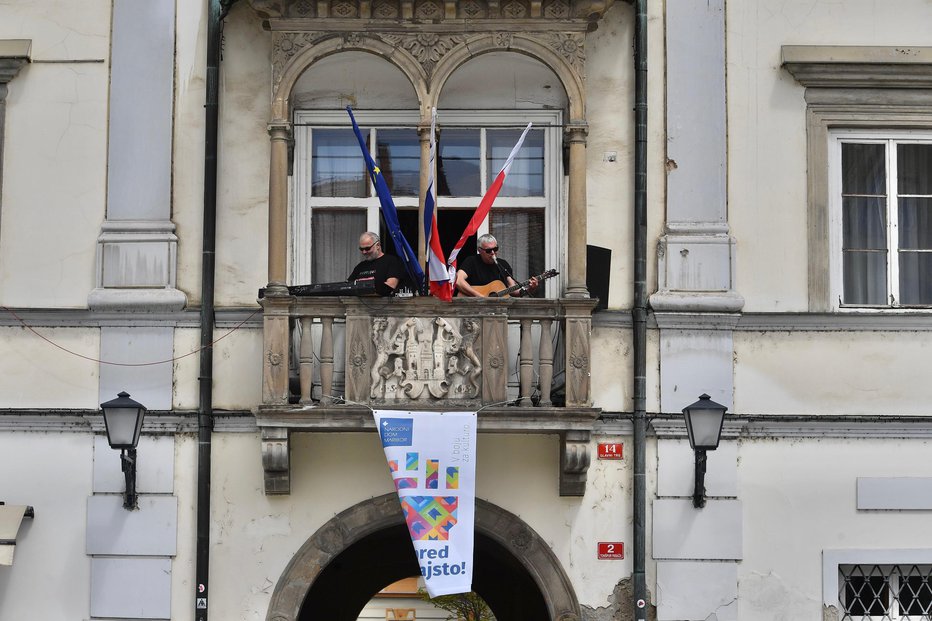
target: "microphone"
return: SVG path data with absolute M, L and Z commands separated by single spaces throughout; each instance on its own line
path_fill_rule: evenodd
M 512 276 L 508 272 L 499 262 L 496 255 L 493 255 L 493 261 L 503 279 L 503 280 L 507 281 L 508 276 Z
M 501 264 L 499 262 L 496 255 L 493 255 L 493 261 L 497 268 L 506 286 L 509 278 L 514 279 L 513 275 Z M 497 295 L 493 297 L 498 297 Z

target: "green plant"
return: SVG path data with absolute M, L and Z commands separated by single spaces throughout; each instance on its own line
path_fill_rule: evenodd
M 422 599 L 451 614 L 446 621 L 495 621 L 495 617 L 486 602 L 477 594 L 471 591 L 467 593 L 439 596 L 435 598 L 430 598 L 425 589 L 419 589 L 418 593 Z

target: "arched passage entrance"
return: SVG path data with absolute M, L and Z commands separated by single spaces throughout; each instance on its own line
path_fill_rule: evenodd
M 395 580 L 417 574 L 418 570 L 396 494 L 388 494 L 358 504 L 333 518 L 306 541 L 283 572 L 274 592 L 267 617 L 268 621 L 303 621 L 314 619 L 352 621 L 373 594 Z M 500 621 L 578 621 L 579 606 L 571 585 L 558 560 L 544 541 L 518 517 L 488 502 L 477 500 L 474 590 L 486 600 Z

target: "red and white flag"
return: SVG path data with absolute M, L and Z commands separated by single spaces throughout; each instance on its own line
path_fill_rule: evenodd
M 446 270 L 444 257 L 439 235 L 436 213 L 436 189 L 434 181 L 434 175 L 436 151 L 435 133 L 436 119 L 436 108 L 432 108 L 430 140 L 429 170 L 427 194 L 425 198 L 424 221 L 424 228 L 427 239 L 427 254 L 429 287 L 430 295 L 448 302 L 452 301 L 453 285 Z
M 456 258 L 467 239 L 476 233 L 482 223 L 488 215 L 492 205 L 500 190 L 516 156 L 532 126 L 529 122 L 508 157 L 505 163 L 479 204 L 462 235 L 451 252 L 448 262 L 449 271 L 451 278 L 455 278 L 456 268 Z

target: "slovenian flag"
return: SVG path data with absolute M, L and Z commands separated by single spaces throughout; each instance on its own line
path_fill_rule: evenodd
M 381 206 L 381 211 L 394 244 L 396 251 L 404 264 L 415 290 L 420 291 L 424 281 L 424 274 L 415 254 L 401 231 L 398 214 L 385 179 L 370 154 L 362 134 L 355 120 L 351 107 L 347 106 L 347 111 L 352 122 L 354 132 L 361 148 L 371 180 L 376 190 Z
M 482 199 L 462 235 L 451 252 L 448 262 L 450 277 L 454 278 L 456 271 L 456 258 L 467 239 L 478 231 L 479 227 L 488 215 L 492 205 L 500 190 L 516 156 L 532 126 L 529 122 L 508 157 L 504 165 Z
M 427 239 L 427 257 L 430 295 L 448 302 L 452 301 L 453 285 L 448 274 L 439 235 L 435 209 L 436 203 L 436 190 L 434 180 L 436 149 L 435 135 L 436 119 L 436 108 L 432 108 L 428 184 L 425 200 L 424 217 L 424 229 Z

